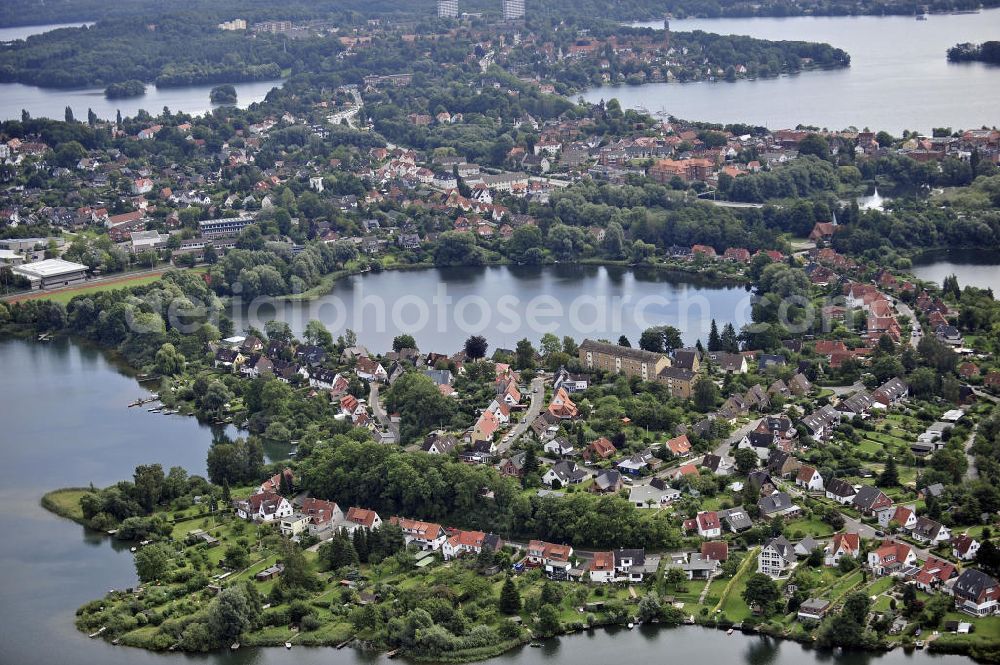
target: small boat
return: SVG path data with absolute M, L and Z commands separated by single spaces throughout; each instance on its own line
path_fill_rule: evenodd
M 543 644 L 539 642 L 532 642 L 528 645 L 532 648 L 542 648 Z
M 130 548 L 130 552 L 135 553 L 137 551 L 137 547 L 134 546 Z
M 918 14 L 917 16 L 916 14 L 916 20 L 919 21 L 926 21 L 928 20 L 926 15 L 922 14 Z
M 923 649 L 925 645 L 924 641 L 923 640 L 919 640 L 915 642 L 915 645 L 917 649 Z
M 239 649 L 240 647 L 240 643 L 238 642 L 233 642 L 235 643 L 231 644 L 230 649 L 234 651 Z
M 633 629 L 635 625 L 633 622 L 629 622 L 626 627 L 630 630 L 632 630 Z
M 727 635 L 731 635 L 734 633 L 734 629 L 733 628 L 729 628 L 726 632 Z
M 291 642 L 285 642 L 285 648 L 290 650 L 292 647 L 292 646 Z

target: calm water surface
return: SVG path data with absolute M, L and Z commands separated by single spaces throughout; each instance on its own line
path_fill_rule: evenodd
M 707 340 L 712 317 L 720 327 L 731 322 L 738 329 L 750 320 L 750 294 L 742 287 L 693 284 L 665 271 L 598 266 L 560 265 L 431 269 L 371 273 L 339 281 L 328 295 L 316 301 L 241 308 L 233 313 L 237 331 L 249 323 L 261 328 L 268 319 L 284 319 L 298 335 L 312 318 L 322 321 L 335 336 L 348 327 L 357 333 L 359 342 L 374 352 L 391 349 L 393 337 L 403 331 L 412 334 L 421 349 L 450 354 L 461 348 L 468 335 L 483 334 L 492 347 L 512 348 L 524 336 L 536 344 L 543 334 L 571 335 L 579 341 L 586 337 L 616 340 L 624 333 L 635 346 L 643 329 L 655 325 L 672 325 L 681 330 L 685 343 L 693 345 L 697 339 Z
M 78 120 L 86 120 L 88 109 L 93 110 L 99 118 L 114 120 L 119 109 L 124 117 L 134 116 L 141 108 L 155 116 L 160 114 L 165 106 L 172 111 L 198 115 L 209 112 L 220 105 L 210 103 L 210 92 L 214 84 L 167 88 L 158 88 L 150 83 L 144 96 L 110 100 L 104 96 L 104 88 L 92 88 L 67 90 L 44 88 L 17 83 L 0 83 L 0 119 L 20 119 L 22 109 L 28 110 L 32 117 L 46 117 L 60 120 L 64 119 L 66 105 L 70 106 Z M 282 80 L 233 84 L 238 94 L 238 107 L 245 108 L 251 104 L 262 101 L 271 90 L 283 84 Z
M 63 28 L 74 28 L 92 25 L 94 23 L 86 22 L 79 23 L 57 24 L 53 24 L 0 28 L 0 43 L 17 40 Z
M 940 285 L 945 278 L 953 274 L 957 276 L 961 288 L 967 285 L 992 289 L 995 297 L 1000 296 L 1000 253 L 988 250 L 956 250 L 934 251 L 923 255 L 913 262 L 912 272 L 917 277 Z
M 0 83 L 0 119 L 20 119 L 22 109 L 28 111 L 32 117 L 45 117 L 63 120 L 67 104 L 72 108 L 77 119 L 86 119 L 88 109 L 92 109 L 100 119 L 114 119 L 119 109 L 124 117 L 134 116 L 140 108 L 156 116 L 167 106 L 171 111 L 200 115 L 218 107 L 210 102 L 209 93 L 215 84 L 158 89 L 152 84 L 148 85 L 145 96 L 114 100 L 105 99 L 103 87 L 67 90 L 45 88 L 17 83 Z M 243 108 L 263 100 L 271 89 L 282 84 L 281 80 L 233 84 L 238 94 L 238 107 Z M 92 23 L 78 23 L 0 28 L 0 42 L 16 40 L 62 28 L 75 28 Z
M 615 97 L 626 107 L 643 107 L 652 112 L 664 111 L 681 118 L 719 122 L 743 122 L 776 128 L 793 127 L 801 123 L 834 129 L 850 127 L 883 129 L 899 135 L 904 128 L 929 133 L 932 127 L 975 128 L 1000 124 L 1000 67 L 975 63 L 953 64 L 946 61 L 946 50 L 957 43 L 994 40 L 1000 37 L 1000 8 L 975 14 L 930 16 L 928 21 L 917 21 L 912 17 L 817 17 L 671 20 L 672 31 L 700 30 L 722 34 L 737 34 L 772 40 L 800 40 L 826 42 L 846 50 L 853 60 L 849 69 L 804 73 L 772 79 L 715 83 L 705 82 L 593 88 L 582 95 L 588 102 Z M 662 22 L 637 24 L 662 29 Z

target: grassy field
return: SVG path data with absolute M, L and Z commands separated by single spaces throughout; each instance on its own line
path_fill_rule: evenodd
M 84 522 L 84 516 L 80 504 L 81 497 L 89 492 L 89 488 L 67 488 L 52 491 L 44 495 L 41 500 L 42 506 L 53 513 L 80 523 Z
M 154 273 L 130 277 L 124 277 L 95 284 L 86 285 L 55 291 L 29 294 L 25 296 L 13 299 L 16 301 L 37 300 L 50 300 L 66 304 L 74 297 L 78 295 L 89 294 L 154 283 L 160 280 L 162 273 Z

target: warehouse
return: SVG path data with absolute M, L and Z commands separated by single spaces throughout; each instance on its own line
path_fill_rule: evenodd
M 84 280 L 88 266 L 60 259 L 48 259 L 13 267 L 12 271 L 25 277 L 31 282 L 31 289 L 45 289 L 66 286 Z

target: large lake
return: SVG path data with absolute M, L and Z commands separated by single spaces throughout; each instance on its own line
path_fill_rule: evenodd
M 635 347 L 642 330 L 655 325 L 671 325 L 680 329 L 685 343 L 706 342 L 712 317 L 720 327 L 731 322 L 738 329 L 750 320 L 750 294 L 742 287 L 690 283 L 691 278 L 653 269 L 576 265 L 550 266 L 502 266 L 388 271 L 355 276 L 339 281 L 328 295 L 311 302 L 268 302 L 233 308 L 237 331 L 249 324 L 260 327 L 268 320 L 277 318 L 288 322 L 297 335 L 311 319 L 321 320 L 336 336 L 346 328 L 354 329 L 360 342 L 374 352 L 392 349 L 392 338 L 403 331 L 413 335 L 420 349 L 450 354 L 460 349 L 469 335 L 483 334 L 493 347 L 513 348 L 525 336 L 535 344 L 546 332 L 572 336 L 579 341 L 587 337 L 614 340 L 625 334 Z
M 940 286 L 943 280 L 950 275 L 955 275 L 958 279 L 960 287 L 970 286 L 993 289 L 994 297 L 1000 296 L 1000 257 L 997 252 L 988 250 L 957 249 L 931 252 L 926 253 L 915 260 L 911 271 L 917 278 L 933 282 Z
M 194 115 L 202 115 L 220 106 L 210 102 L 210 92 L 213 84 L 166 88 L 158 88 L 152 84 L 148 84 L 144 96 L 110 100 L 105 97 L 103 88 L 73 89 L 69 90 L 45 88 L 17 83 L 0 83 L 0 119 L 21 119 L 21 110 L 27 110 L 32 117 L 44 117 L 61 120 L 65 118 L 65 107 L 70 105 L 77 120 L 86 120 L 90 108 L 99 118 L 113 120 L 119 109 L 124 117 L 133 117 L 141 108 L 155 116 L 160 114 L 165 106 L 172 112 L 182 112 Z M 272 89 L 281 85 L 281 80 L 233 84 L 238 94 L 238 107 L 245 108 L 251 104 L 262 101 Z
M 209 94 L 214 85 L 197 85 L 159 89 L 153 84 L 148 85 L 144 96 L 110 100 L 105 97 L 103 88 L 63 89 L 42 88 L 18 83 L 0 83 L 0 120 L 21 119 L 21 110 L 27 110 L 32 117 L 45 117 L 60 120 L 64 119 L 66 105 L 71 107 L 77 119 L 86 119 L 88 110 L 93 110 L 100 119 L 114 119 L 119 110 L 124 117 L 134 116 L 140 108 L 156 116 L 167 106 L 171 111 L 199 115 L 209 112 L 218 106 L 210 102 Z M 234 84 L 238 97 L 237 107 L 245 108 L 251 104 L 262 101 L 270 90 L 282 84 L 281 80 Z M 0 42 L 16 40 L 62 28 L 75 28 L 89 23 L 73 24 L 54 24 L 5 28 L 0 28 Z
M 946 61 L 946 49 L 960 42 L 979 42 L 998 38 L 1000 31 L 1000 9 L 990 9 L 977 14 L 931 15 L 927 21 L 917 21 L 912 17 L 817 17 L 671 20 L 672 31 L 700 30 L 723 34 L 738 34 L 773 40 L 800 40 L 826 42 L 846 50 L 853 60 L 849 69 L 807 72 L 781 78 L 730 82 L 660 83 L 632 86 L 592 88 L 581 95 L 590 102 L 617 97 L 625 107 L 643 107 L 654 113 L 663 110 L 680 118 L 727 123 L 743 122 L 775 128 L 794 127 L 801 123 L 832 129 L 849 127 L 883 129 L 899 135 L 904 128 L 929 133 L 932 127 L 975 128 L 1000 124 L 1000 68 L 977 63 L 951 64 Z M 636 24 L 662 29 L 662 22 Z

